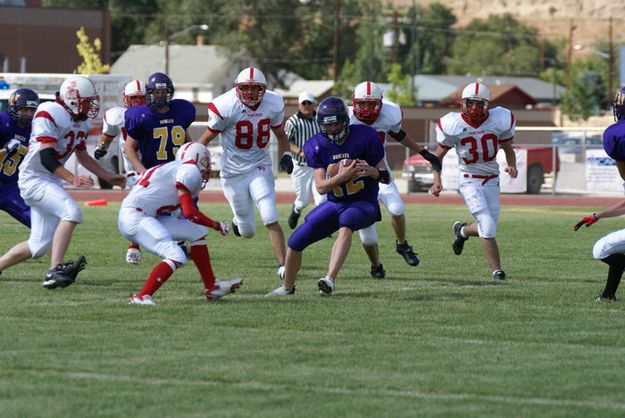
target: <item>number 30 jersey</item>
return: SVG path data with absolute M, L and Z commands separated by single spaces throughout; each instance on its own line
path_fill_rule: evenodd
M 240 102 L 236 95 L 235 88 L 219 96 L 208 105 L 208 131 L 216 133 L 220 133 L 223 152 L 221 159 L 221 177 L 229 177 L 248 172 L 253 169 L 263 166 L 267 169 L 271 169 L 272 162 L 267 148 L 270 138 L 271 128 L 277 128 L 281 126 L 284 118 L 284 101 L 280 95 L 272 91 L 266 91 L 260 104 L 256 109 L 251 109 Z
M 458 158 L 459 171 L 470 174 L 491 176 L 499 174 L 499 166 L 496 160 L 496 156 L 499 148 L 499 143 L 512 140 L 515 132 L 516 123 L 513 115 L 507 108 L 497 107 L 490 110 L 488 118 L 479 126 L 474 126 L 465 121 L 461 114 L 456 112 L 450 112 L 440 119 L 437 126 L 437 142 L 446 149 L 455 148 Z
M 41 143 L 53 143 L 56 157 L 60 164 L 64 164 L 75 150 L 86 150 L 86 140 L 90 126 L 90 120 L 82 121 L 74 121 L 69 113 L 61 104 L 49 101 L 40 104 L 35 113 L 32 124 L 32 130 L 28 152 L 20 168 L 20 173 L 18 183 L 22 184 L 30 180 L 38 181 L 42 177 L 62 185 L 62 181 L 42 165 L 40 158 Z
M 138 149 L 141 155 L 141 162 L 147 169 L 163 163 L 175 160 L 177 149 L 186 142 L 186 131 L 195 119 L 196 111 L 194 105 L 186 100 L 174 99 L 169 104 L 169 110 L 162 114 L 148 105 L 133 106 L 127 109 L 124 115 L 127 135 L 138 141 L 139 145 Z

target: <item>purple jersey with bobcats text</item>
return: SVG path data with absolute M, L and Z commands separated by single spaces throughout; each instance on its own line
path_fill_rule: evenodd
M 22 144 L 18 152 L 10 158 L 5 158 L 0 161 L 0 184 L 16 183 L 18 179 L 18 168 L 23 158 L 28 153 L 28 142 L 30 138 L 31 130 L 31 126 L 24 128 L 20 128 L 7 112 L 0 112 L 0 148 L 4 148 L 11 139 L 18 139 Z
M 166 162 L 173 161 L 179 147 L 185 143 L 187 129 L 195 119 L 196 112 L 195 106 L 186 100 L 174 99 L 169 104 L 169 110 L 162 114 L 148 105 L 132 106 L 125 111 L 125 126 L 128 135 L 139 142 L 138 149 L 141 155 L 141 162 L 147 169 Z
M 326 139 L 321 132 L 310 138 L 304 145 L 304 150 L 308 166 L 315 169 L 320 168 L 326 169 L 326 173 L 330 172 L 331 166 L 344 159 L 359 159 L 364 160 L 371 166 L 375 166 L 384 158 L 384 150 L 376 130 L 366 125 L 350 125 L 348 138 L 341 144 L 336 144 Z M 327 194 L 329 201 L 339 202 L 368 201 L 377 203 L 378 193 L 378 181 L 369 177 L 356 178 L 336 187 L 333 191 Z
M 30 208 L 26 205 L 21 196 L 17 184 L 19 170 L 19 166 L 28 151 L 28 143 L 31 131 L 31 126 L 20 128 L 7 112 L 0 112 L 0 148 L 4 148 L 11 139 L 18 139 L 22 144 L 19 148 L 18 152 L 9 158 L 4 158 L 0 159 L 0 209 L 6 212 L 21 223 L 28 227 L 31 227 L 30 214 Z

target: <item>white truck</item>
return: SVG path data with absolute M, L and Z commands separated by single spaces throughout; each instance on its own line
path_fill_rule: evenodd
M 92 155 L 101 135 L 102 127 L 102 119 L 106 110 L 114 106 L 122 106 L 122 92 L 125 85 L 132 80 L 131 75 L 120 75 L 98 74 L 99 75 L 84 75 L 92 80 L 100 97 L 100 112 L 98 116 L 93 122 L 87 140 L 88 153 Z M 42 101 L 55 99 L 55 95 L 63 81 L 74 74 L 32 73 L 0 73 L 0 79 L 8 84 L 8 89 L 0 90 L 0 110 L 6 110 L 8 98 L 11 92 L 19 88 L 29 88 L 38 93 Z M 98 162 L 109 171 L 119 172 L 120 162 L 119 152 L 109 152 L 105 157 Z M 73 155 L 65 165 L 71 171 L 86 175 L 91 175 L 76 160 Z M 109 184 L 98 178 L 100 188 L 111 188 Z M 118 143 L 111 144 L 110 150 L 118 150 Z

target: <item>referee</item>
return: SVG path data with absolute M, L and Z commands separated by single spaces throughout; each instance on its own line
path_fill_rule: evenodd
M 292 154 L 294 166 L 292 174 L 292 180 L 296 195 L 296 199 L 293 205 L 288 220 L 288 224 L 291 229 L 296 228 L 302 210 L 310 203 L 311 191 L 316 205 L 326 200 L 325 195 L 320 195 L 317 191 L 313 179 L 313 169 L 307 166 L 303 152 L 300 150 L 300 154 Z M 315 117 L 315 100 L 313 95 L 309 92 L 303 91 L 298 98 L 298 112 L 290 117 L 285 124 L 285 130 L 290 142 L 294 143 L 302 150 L 305 142 L 311 137 L 320 131 L 320 127 Z

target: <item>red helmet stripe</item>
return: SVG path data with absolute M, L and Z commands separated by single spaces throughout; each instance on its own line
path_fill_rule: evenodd
M 479 92 L 479 83 L 475 83 L 475 94 L 477 95 Z
M 370 96 L 371 94 L 371 84 L 368 80 L 367 82 L 367 95 Z
M 141 87 L 140 82 L 139 80 L 135 80 L 136 82 L 136 89 L 139 93 L 141 91 Z
M 253 80 L 254 78 L 254 67 L 250 67 L 250 79 Z

